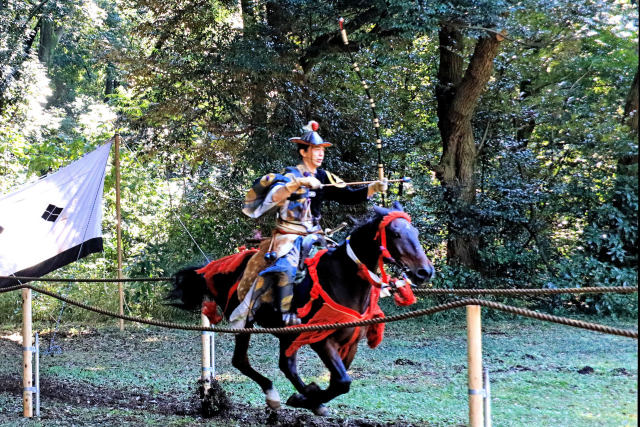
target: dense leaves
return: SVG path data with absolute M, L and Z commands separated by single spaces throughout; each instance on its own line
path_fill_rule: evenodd
M 375 100 L 383 134 L 385 169 L 390 177 L 412 176 L 413 188 L 392 186 L 390 196 L 402 200 L 421 232 L 424 245 L 439 270 L 434 287 L 558 287 L 632 285 L 637 281 L 638 140 L 630 125 L 629 101 L 638 67 L 638 10 L 629 2 L 504 1 L 337 1 L 95 0 L 22 2 L 0 0 L 0 188 L 3 192 L 67 163 L 119 132 L 123 137 L 123 228 L 126 276 L 164 276 L 187 264 L 198 264 L 231 252 L 256 233 L 268 234 L 272 219 L 249 220 L 239 213 L 245 191 L 254 178 L 296 162 L 295 147 L 288 142 L 310 118 L 321 122 L 320 134 L 335 145 L 327 153 L 325 167 L 348 180 L 375 177 L 376 154 L 370 108 L 337 32 L 337 17 L 344 16 L 352 51 Z M 443 179 L 445 137 L 461 119 L 444 104 L 462 90 L 469 92 L 466 123 L 472 155 L 467 183 Z M 114 172 L 111 168 L 106 184 L 105 229 L 108 241 L 104 257 L 93 256 L 56 274 L 115 276 Z M 632 314 L 638 310 L 635 296 L 604 296 L 520 300 L 521 304 L 608 314 Z M 127 284 L 127 309 L 135 313 L 160 314 L 163 285 Z M 475 79 L 473 64 L 484 41 L 504 31 L 498 49 L 483 59 L 492 69 L 487 79 L 471 89 L 463 84 Z M 366 206 L 344 207 L 326 206 L 323 226 L 330 227 L 366 213 Z M 69 291 L 90 299 L 115 305 L 115 287 L 70 286 Z M 1 316 L 10 317 L 17 303 L 0 295 Z M 473 245 L 473 262 L 460 262 L 460 245 Z M 445 27 L 454 36 L 448 46 L 440 36 Z M 49 313 L 56 303 L 42 300 L 42 313 Z M 451 191 L 456 185 L 465 186 L 468 198 Z

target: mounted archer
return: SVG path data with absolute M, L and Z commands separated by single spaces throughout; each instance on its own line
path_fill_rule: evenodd
M 333 144 L 323 140 L 317 132 L 319 124 L 311 120 L 303 130 L 307 131 L 301 136 L 290 138 L 291 142 L 296 143 L 301 162 L 296 167 L 287 167 L 283 174 L 270 173 L 257 180 L 246 196 L 243 213 L 255 219 L 268 212 L 277 211 L 275 228 L 271 237 L 262 242 L 258 251 L 249 262 L 245 273 L 238 287 L 239 297 L 245 301 L 229 319 L 240 327 L 246 320 L 251 320 L 262 303 L 270 303 L 281 312 L 284 325 L 295 325 L 300 323 L 291 304 L 295 277 L 310 245 L 323 241 L 320 223 L 323 201 L 330 200 L 345 204 L 363 203 L 379 191 L 386 191 L 387 185 L 385 181 L 375 181 L 363 187 L 355 188 L 344 185 L 342 180 L 326 170 L 320 168 L 323 162 L 326 148 Z
M 347 239 L 335 248 L 320 251 L 312 258 L 306 260 L 307 269 L 303 280 L 295 287 L 293 303 L 304 326 L 324 325 L 381 318 L 384 314 L 378 304 L 378 299 L 393 291 L 396 304 L 404 306 L 416 302 L 409 284 L 409 279 L 419 284 L 430 280 L 434 273 L 433 265 L 426 256 L 419 242 L 417 229 L 411 224 L 411 217 L 395 202 L 392 209 L 374 207 L 371 217 L 354 228 Z M 352 327 L 306 331 L 297 326 L 291 326 L 289 330 L 297 332 L 276 334 L 279 340 L 279 367 L 297 391 L 286 400 L 289 406 L 311 409 L 317 415 L 327 415 L 327 409 L 324 404 L 337 396 L 348 392 L 352 381 L 347 371 L 355 357 L 360 339 L 366 336 L 368 345 L 374 349 L 383 339 L 384 323 L 363 327 Z M 191 310 L 201 310 L 215 324 L 223 319 L 218 313 L 218 306 L 225 318 L 230 319 L 240 305 L 238 282 L 245 272 L 249 258 L 257 253 L 257 249 L 247 249 L 211 262 L 202 268 L 194 267 L 181 270 L 175 274 L 174 286 L 168 298 L 172 305 Z M 281 407 L 280 397 L 271 380 L 255 370 L 250 364 L 248 353 L 251 334 L 236 334 L 232 365 L 257 383 L 265 394 L 266 402 L 273 410 Z M 297 372 L 297 352 L 300 347 L 309 345 L 318 355 L 330 372 L 329 386 L 324 389 L 314 383 L 306 384 Z M 251 328 L 256 324 L 268 328 L 282 326 L 282 316 L 269 304 L 263 303 L 245 328 Z M 393 263 L 403 271 L 404 280 L 398 281 L 388 277 L 384 268 L 384 263 Z

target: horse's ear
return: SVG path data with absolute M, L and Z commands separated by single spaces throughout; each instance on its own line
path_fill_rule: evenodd
M 404 211 L 403 206 L 398 201 L 394 201 L 392 205 L 392 210 L 399 211 Z
M 373 207 L 375 213 L 381 216 L 386 216 L 390 211 L 389 209 L 379 206 L 375 205 Z

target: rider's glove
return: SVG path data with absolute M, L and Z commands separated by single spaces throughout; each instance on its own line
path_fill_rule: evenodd
M 275 203 L 279 203 L 283 200 L 287 199 L 291 194 L 297 191 L 302 187 L 306 187 L 314 189 L 319 188 L 322 186 L 321 182 L 314 177 L 304 177 L 300 178 L 294 178 L 277 191 L 272 197 L 272 199 Z
M 386 192 L 388 188 L 388 182 L 387 178 L 382 179 L 384 180 L 380 180 L 370 183 L 368 186 L 368 197 L 370 197 L 379 192 Z
M 306 177 L 298 178 L 296 180 L 300 185 L 301 186 L 307 187 L 313 189 L 317 189 L 323 186 L 322 185 L 322 184 L 317 178 L 310 176 Z

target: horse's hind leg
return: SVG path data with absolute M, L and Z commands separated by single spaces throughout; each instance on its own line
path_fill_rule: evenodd
M 236 368 L 243 374 L 255 381 L 261 388 L 265 394 L 267 405 L 273 409 L 277 409 L 280 408 L 280 398 L 278 392 L 273 386 L 273 382 L 255 370 L 250 364 L 248 357 L 248 353 L 249 343 L 251 336 L 250 334 L 237 334 L 235 340 L 235 346 L 232 361 L 232 365 Z

